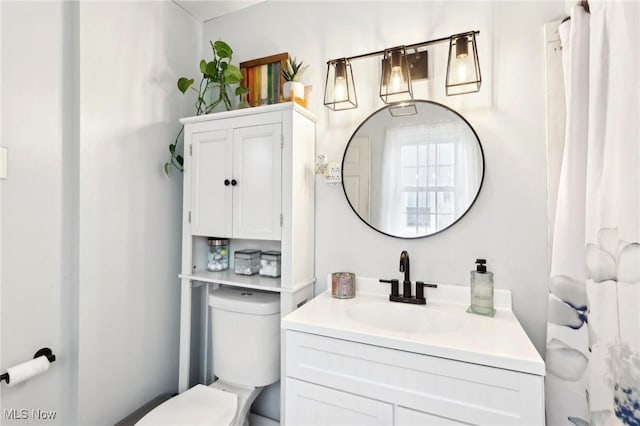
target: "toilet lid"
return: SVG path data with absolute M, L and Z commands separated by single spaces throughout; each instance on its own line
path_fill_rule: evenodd
M 172 398 L 155 408 L 142 418 L 136 425 L 144 426 L 159 425 L 230 425 L 236 413 L 237 407 L 237 398 L 235 394 L 199 384 L 177 396 Z

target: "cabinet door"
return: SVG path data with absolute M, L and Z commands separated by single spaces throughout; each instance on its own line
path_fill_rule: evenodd
M 282 131 L 280 123 L 275 123 L 234 129 L 233 140 L 233 177 L 237 182 L 233 189 L 233 238 L 240 238 L 276 240 L 281 239 L 281 227 L 280 223 L 281 207 L 281 171 L 282 157 L 281 140 Z
M 192 134 L 192 179 L 191 234 L 196 235 L 227 237 L 232 237 L 232 185 L 225 185 L 225 180 L 232 180 L 233 143 L 231 130 L 226 129 Z
M 285 389 L 286 394 L 285 407 L 285 424 L 299 426 L 316 425 L 321 426 L 332 425 L 367 425 L 381 425 L 388 426 L 393 424 L 393 406 L 390 404 L 325 387 L 293 379 L 287 377 Z
M 362 219 L 369 222 L 370 214 L 370 203 L 371 197 L 370 188 L 371 146 L 369 137 L 358 137 L 351 140 L 349 144 L 349 149 L 345 153 L 343 169 L 343 183 L 347 197 L 353 208 Z
M 464 426 L 473 425 L 470 423 L 466 423 L 458 421 L 454 419 L 444 417 L 418 410 L 411 409 L 399 406 L 396 406 L 396 419 L 393 425 L 400 426 L 427 426 L 431 425 L 436 426 L 459 426 L 466 425 Z

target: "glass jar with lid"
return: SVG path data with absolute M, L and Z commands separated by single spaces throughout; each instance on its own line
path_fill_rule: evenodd
M 250 249 L 244 249 L 242 250 L 236 250 L 234 254 L 234 270 L 236 274 L 243 275 L 253 275 L 257 274 L 260 268 L 260 250 Z
M 207 270 L 216 272 L 219 271 L 227 270 L 229 266 L 229 240 L 227 239 L 211 237 L 213 238 L 208 238 L 209 251 L 208 255 Z
M 259 274 L 262 276 L 272 277 L 276 278 L 281 276 L 281 251 L 263 251 L 261 254 Z

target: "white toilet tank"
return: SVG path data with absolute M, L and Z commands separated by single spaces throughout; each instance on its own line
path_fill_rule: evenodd
M 212 357 L 213 372 L 219 379 L 234 384 L 257 387 L 266 386 L 280 380 L 280 294 L 234 287 L 222 287 L 211 292 L 209 296 L 209 306 L 211 307 Z

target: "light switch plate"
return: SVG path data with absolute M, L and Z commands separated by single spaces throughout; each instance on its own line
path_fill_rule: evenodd
M 7 179 L 8 177 L 8 149 L 5 147 L 0 147 L 0 179 Z
M 326 154 L 317 154 L 316 156 L 315 171 L 316 174 L 325 175 L 328 173 L 328 162 Z

